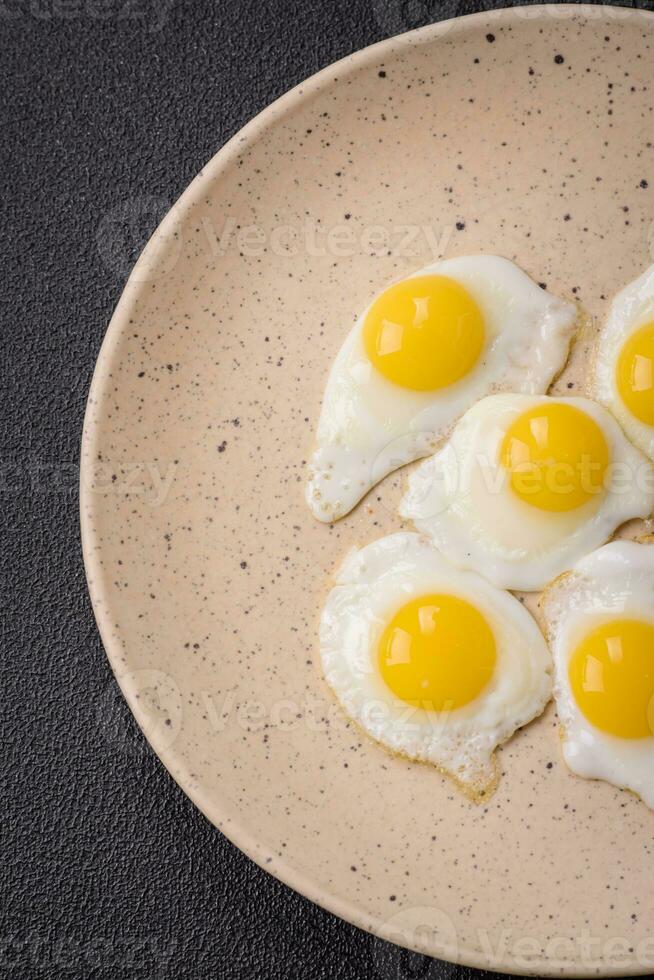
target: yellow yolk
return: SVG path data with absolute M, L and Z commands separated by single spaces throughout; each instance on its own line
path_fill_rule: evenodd
M 616 380 L 618 391 L 623 402 L 632 415 L 648 425 L 654 426 L 654 322 L 650 322 L 634 332 L 624 344 L 618 358 L 616 372 Z
M 451 385 L 469 373 L 478 360 L 484 345 L 484 323 L 482 315 L 472 296 L 458 283 L 442 275 L 426 275 L 406 279 L 388 288 L 374 301 L 365 318 L 363 329 L 363 341 L 367 356 L 376 369 L 389 381 L 401 387 L 417 391 L 432 391 Z
M 591 417 L 576 407 L 560 402 L 552 402 L 538 405 L 520 415 L 507 430 L 500 449 L 500 461 L 510 472 L 512 490 L 525 502 L 544 511 L 564 512 L 576 509 L 603 492 L 609 460 L 609 451 L 602 430 Z
M 603 732 L 626 739 L 642 738 L 654 735 L 654 624 L 627 619 L 608 622 L 591 632 L 574 651 L 569 666 L 569 678 L 573 694 L 579 708 L 589 722 Z
M 381 638 L 378 654 L 382 678 L 395 696 L 403 701 L 432 711 L 448 711 L 462 707 L 478 696 L 485 687 L 493 674 L 496 658 L 495 637 L 485 617 L 473 606 L 463 599 L 448 594 L 431 594 L 414 599 L 402 607 L 387 625 Z

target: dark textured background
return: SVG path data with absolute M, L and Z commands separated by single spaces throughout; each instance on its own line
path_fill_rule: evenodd
M 0 174 L 7 179 L 2 196 L 2 452 L 1 480 L 3 593 L 4 786 L 2 792 L 0 974 L 18 978 L 259 978 L 415 980 L 483 975 L 412 955 L 370 937 L 312 905 L 255 867 L 206 822 L 163 769 L 140 735 L 111 677 L 87 599 L 80 551 L 77 506 L 78 449 L 87 390 L 102 338 L 129 268 L 157 221 L 224 141 L 277 96 L 327 64 L 376 40 L 432 21 L 498 4 L 427 0 L 79 0 L 0 0 Z M 140 202 L 136 220 L 124 202 Z

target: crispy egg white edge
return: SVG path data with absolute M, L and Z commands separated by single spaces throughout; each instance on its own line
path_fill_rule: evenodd
M 475 278 L 482 274 L 488 290 L 498 289 L 498 280 L 512 281 L 515 292 L 520 293 L 528 311 L 520 320 L 520 338 L 511 331 L 504 331 L 499 320 L 494 325 L 492 342 L 471 374 L 439 394 L 408 391 L 392 384 L 375 371 L 375 383 L 387 393 L 388 399 L 397 403 L 398 397 L 407 405 L 406 430 L 399 434 L 385 431 L 384 422 L 371 417 L 363 392 L 373 369 L 362 348 L 362 328 L 369 306 L 358 319 L 338 353 L 328 377 L 317 430 L 316 447 L 309 462 L 309 477 L 305 493 L 307 504 L 316 518 L 326 523 L 346 515 L 371 488 L 393 470 L 432 453 L 457 419 L 479 398 L 494 390 L 510 389 L 526 393 L 545 392 L 566 361 L 577 318 L 577 307 L 544 291 L 511 261 L 498 256 L 478 255 L 446 259 L 413 272 L 408 278 L 429 274 L 445 274 L 459 282 L 476 297 Z M 370 442 L 365 451 L 348 443 L 348 421 L 367 429 Z M 335 479 L 335 467 L 342 467 L 347 475 L 342 481 Z
M 599 334 L 595 356 L 593 377 L 591 383 L 591 393 L 614 414 L 634 444 L 654 460 L 654 429 L 636 418 L 622 401 L 616 382 L 616 365 L 621 348 L 631 334 L 654 318 L 654 264 L 637 279 L 628 285 L 615 296 L 605 323 Z
M 534 397 L 509 394 L 490 395 L 476 404 L 459 422 L 446 446 L 419 466 L 409 477 L 408 488 L 400 502 L 399 511 L 401 517 L 411 519 L 417 530 L 427 535 L 455 566 L 478 570 L 497 587 L 523 591 L 537 591 L 574 564 L 577 559 L 603 544 L 619 525 L 632 518 L 649 516 L 654 509 L 654 491 L 633 486 L 629 492 L 612 493 L 610 487 L 596 512 L 581 524 L 576 532 L 565 531 L 565 539 L 549 551 L 532 556 L 525 554 L 525 534 L 528 541 L 528 527 L 523 531 L 516 525 L 516 547 L 511 553 L 499 547 L 497 555 L 491 552 L 488 538 L 481 543 L 471 536 L 458 480 L 452 477 L 452 468 L 465 475 L 469 456 L 489 448 L 474 445 L 476 421 L 488 421 L 488 413 L 502 412 L 507 405 L 519 403 L 522 411 L 535 405 L 553 400 L 566 402 L 588 413 L 600 426 L 609 444 L 612 462 L 623 463 L 649 477 L 650 486 L 654 487 L 652 466 L 643 454 L 629 442 L 612 415 L 601 406 L 585 398 L 575 397 L 550 399 L 546 396 Z M 548 521 L 553 516 L 516 500 L 516 517 L 526 508 Z M 512 492 L 505 482 L 505 492 Z
M 453 776 L 466 788 L 481 792 L 495 780 L 494 750 L 517 730 L 541 714 L 552 695 L 551 657 L 537 623 L 515 597 L 492 586 L 478 574 L 454 569 L 425 538 L 411 532 L 398 532 L 351 551 L 336 574 L 336 583 L 325 602 L 320 625 L 320 649 L 324 674 L 347 715 L 382 745 L 409 758 L 429 762 Z M 497 642 L 497 663 L 493 679 L 479 697 L 457 711 L 436 713 L 413 708 L 393 696 L 374 665 L 376 645 L 386 623 L 401 606 L 415 596 L 441 590 L 470 600 L 489 620 Z M 375 715 L 379 705 L 383 710 L 383 719 Z M 480 731 L 480 718 L 487 727 Z M 513 696 L 515 703 L 502 701 Z
M 654 736 L 643 740 L 622 739 L 599 731 L 588 722 L 577 706 L 569 684 L 568 666 L 571 655 L 583 636 L 608 618 L 626 616 L 654 622 L 654 545 L 627 541 L 614 541 L 586 556 L 575 565 L 572 571 L 553 583 L 543 596 L 541 609 L 554 662 L 554 695 L 563 732 L 563 755 L 568 768 L 574 773 L 585 778 L 604 780 L 616 786 L 636 793 L 649 807 L 654 809 Z M 640 597 L 632 591 L 644 581 L 647 583 Z M 626 774 L 625 765 L 640 771 L 641 775 Z

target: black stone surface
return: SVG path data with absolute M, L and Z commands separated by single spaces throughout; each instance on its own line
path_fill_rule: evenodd
M 217 978 L 232 980 L 260 978 L 408 980 L 482 976 L 399 950 L 372 938 L 314 906 L 254 866 L 203 819 L 164 770 L 137 729 L 111 677 L 88 602 L 80 552 L 77 501 L 78 450 L 87 390 L 101 341 L 129 268 L 155 225 L 205 162 L 247 121 L 280 94 L 325 65 L 376 40 L 433 21 L 493 5 L 453 0 L 48 0 L 0 0 L 0 173 L 5 179 L 1 202 L 2 296 L 1 470 L 3 600 L 2 605 L 3 740 L 0 975 L 15 978 Z M 106 227 L 127 199 L 148 201 L 143 219 L 124 229 L 117 250 L 107 249 Z

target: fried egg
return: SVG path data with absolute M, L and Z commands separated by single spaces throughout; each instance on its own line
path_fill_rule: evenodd
M 593 395 L 614 414 L 633 443 L 654 460 L 654 264 L 635 281 L 623 289 L 614 299 L 606 322 L 599 336 L 592 385 Z
M 306 492 L 307 503 L 316 518 L 327 523 L 345 515 L 382 478 L 400 466 L 431 453 L 461 415 L 479 398 L 495 390 L 511 390 L 532 394 L 544 392 L 565 363 L 576 318 L 576 307 L 541 290 L 528 276 L 507 259 L 480 255 L 444 260 L 386 288 L 357 321 L 337 355 L 326 386 Z
M 654 545 L 622 540 L 613 542 L 579 560 L 570 573 L 561 577 L 544 593 L 542 608 L 555 665 L 555 697 L 562 730 L 564 760 L 572 772 L 584 777 L 600 779 L 637 793 L 649 807 L 654 808 Z
M 489 396 L 476 404 L 458 423 L 446 447 L 416 467 L 400 505 L 400 514 L 411 521 L 457 566 L 474 569 L 499 587 L 527 591 L 537 590 L 608 539 L 616 527 L 631 518 L 648 516 L 654 508 L 654 468 L 642 453 L 631 445 L 612 416 L 602 407 L 588 399 L 506 394 Z
M 323 671 L 347 715 L 372 737 L 393 752 L 432 764 L 455 779 L 471 797 L 487 796 L 497 781 L 494 750 L 517 730 L 541 713 L 551 695 L 551 659 L 539 627 L 518 600 L 508 593 L 499 590 L 473 572 L 456 570 L 420 535 L 402 531 L 351 552 L 336 575 L 336 584 L 325 603 L 320 626 L 320 646 Z

